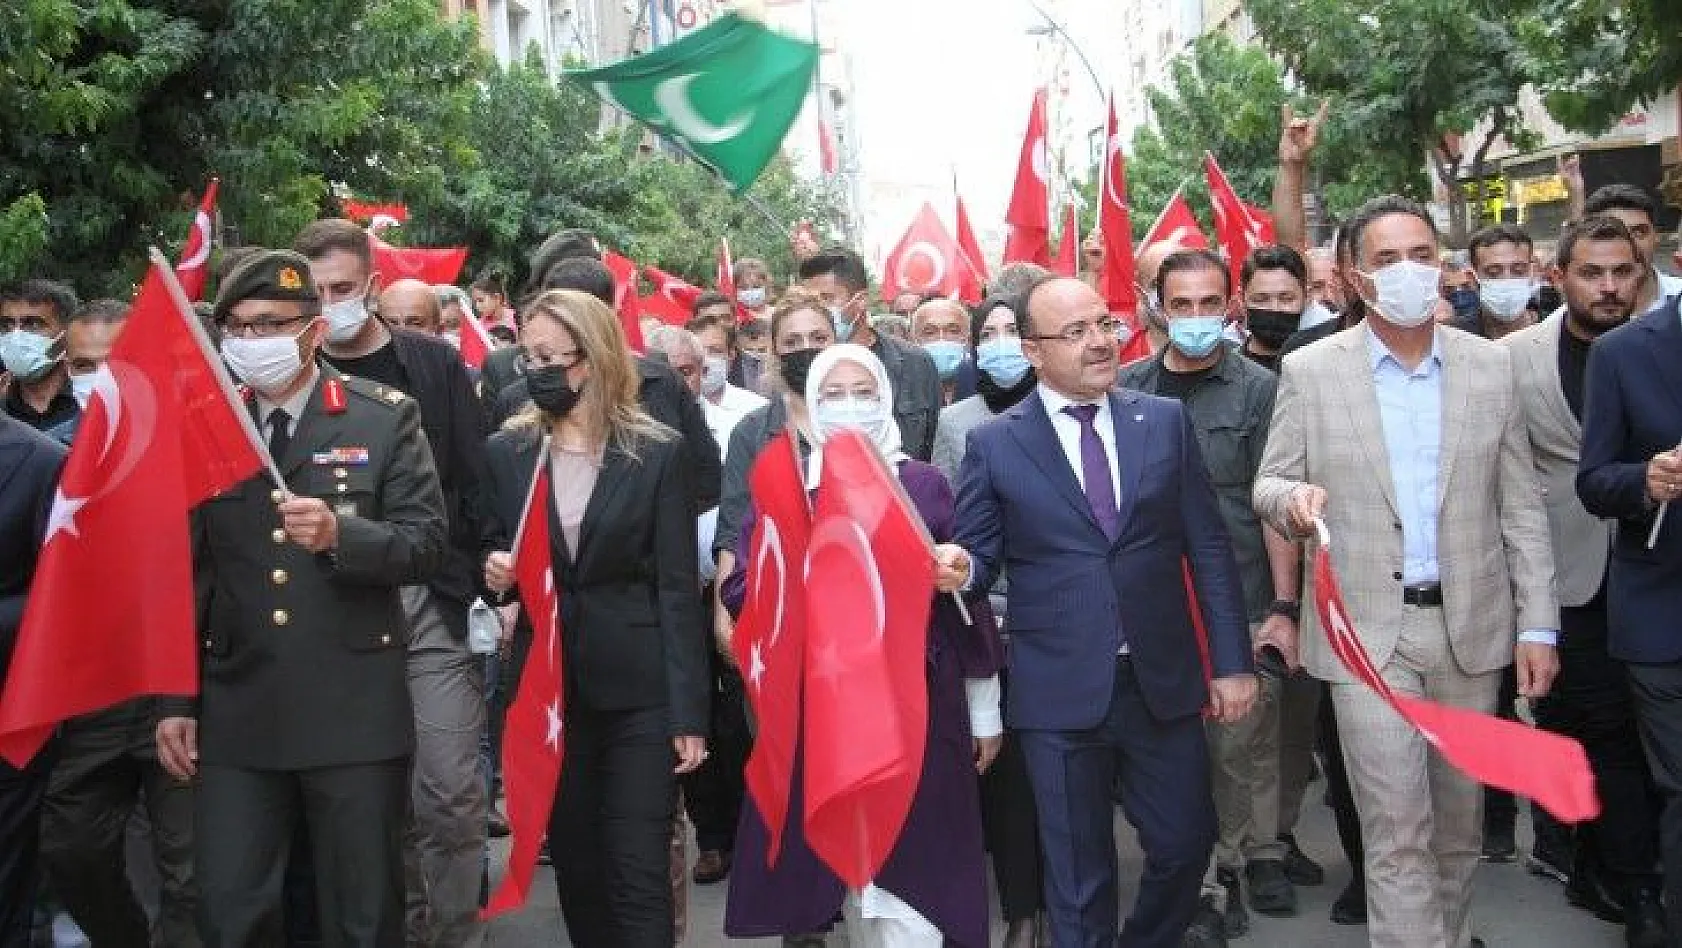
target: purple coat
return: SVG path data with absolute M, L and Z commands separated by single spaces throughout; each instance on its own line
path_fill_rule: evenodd
M 965 626 L 950 596 L 937 594 L 931 614 L 927 665 L 929 732 L 920 780 L 900 837 L 875 882 L 912 906 L 944 934 L 948 943 L 969 948 L 988 946 L 987 897 L 978 784 L 963 680 L 993 676 L 1002 665 L 1002 647 L 986 594 L 965 597 L 975 626 Z M 776 868 L 767 866 L 768 831 L 750 797 L 743 806 L 725 918 L 725 933 L 736 939 L 819 932 L 827 928 L 843 904 L 845 885 L 807 846 L 800 817 L 803 811 L 802 758 L 798 749 L 787 824 Z M 899 480 L 937 543 L 949 540 L 954 530 L 955 496 L 941 472 L 927 464 L 909 459 L 900 465 Z M 745 601 L 745 565 L 756 512 L 750 510 L 738 547 L 737 569 L 721 585 L 720 595 L 733 614 Z

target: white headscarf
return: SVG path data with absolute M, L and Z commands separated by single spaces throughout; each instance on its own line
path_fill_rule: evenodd
M 849 361 L 866 368 L 875 378 L 880 401 L 886 409 L 886 422 L 860 430 L 869 437 L 885 461 L 894 467 L 909 457 L 903 450 L 900 428 L 892 413 L 893 391 L 884 366 L 875 354 L 867 348 L 856 344 L 842 343 L 828 346 L 816 356 L 810 369 L 804 394 L 815 443 L 808 462 L 806 482 L 809 489 L 817 486 L 822 470 L 822 446 L 830 433 L 817 420 L 817 407 L 827 376 L 840 362 Z

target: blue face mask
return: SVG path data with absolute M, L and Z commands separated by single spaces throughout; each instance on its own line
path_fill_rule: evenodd
M 53 347 L 60 337 L 46 337 L 27 330 L 18 329 L 0 335 L 0 364 L 21 382 L 29 383 L 37 381 L 46 376 L 58 361 L 51 353 Z
M 844 343 L 851 341 L 857 325 L 857 320 L 847 320 L 844 308 L 839 306 L 831 306 L 829 310 L 830 318 L 837 342 Z
M 1221 342 L 1225 321 L 1223 316 L 1177 316 L 1168 320 L 1170 343 L 1187 358 L 1197 360 L 1207 357 Z
M 1472 288 L 1462 288 L 1451 291 L 1448 295 L 1448 299 L 1453 309 L 1456 320 L 1463 323 L 1475 324 L 1480 314 L 1480 297 L 1478 291 Z
M 976 362 L 978 370 L 986 375 L 997 385 L 1007 388 L 1016 384 L 1024 378 L 1031 367 L 1023 353 L 1021 339 L 1014 336 L 1000 336 L 981 344 L 976 350 Z
M 937 340 L 923 344 L 923 348 L 933 360 L 942 380 L 949 380 L 955 375 L 967 352 L 966 347 L 961 343 L 948 340 Z

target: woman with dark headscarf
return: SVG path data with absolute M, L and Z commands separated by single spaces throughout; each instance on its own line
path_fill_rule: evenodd
M 943 409 L 937 423 L 932 462 L 955 485 L 968 434 L 971 429 L 1016 404 L 1033 391 L 1037 380 L 1023 353 L 1011 297 L 994 293 L 984 299 L 971 313 L 971 341 L 976 369 L 976 394 L 958 401 Z

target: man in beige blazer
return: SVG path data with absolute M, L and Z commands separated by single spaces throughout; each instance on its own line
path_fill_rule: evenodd
M 1500 340 L 1512 354 L 1519 403 L 1542 485 L 1556 563 L 1556 584 L 1561 605 L 1560 673 L 1549 695 L 1532 706 L 1538 725 L 1581 741 L 1591 762 L 1602 803 L 1601 817 L 1577 829 L 1567 893 L 1572 902 L 1604 916 L 1624 917 L 1628 947 L 1659 948 L 1665 944 L 1664 915 L 1660 906 L 1659 829 L 1652 784 L 1637 732 L 1636 714 L 1624 665 L 1609 653 L 1605 582 L 1615 523 L 1587 512 L 1575 490 L 1581 443 L 1585 380 L 1590 346 L 1598 337 L 1628 322 L 1643 278 L 1642 255 L 1626 227 L 1617 218 L 1595 215 L 1575 224 L 1562 235 L 1551 277 L 1565 298 L 1564 315 L 1518 331 Z
M 1546 693 L 1555 673 L 1558 618 L 1546 516 L 1506 349 L 1436 323 L 1439 243 L 1430 216 L 1411 200 L 1386 196 L 1364 205 L 1348 226 L 1359 292 L 1372 314 L 1365 324 L 1293 353 L 1285 359 L 1270 435 L 1254 494 L 1257 512 L 1305 538 L 1322 517 L 1332 538 L 1332 557 L 1356 631 L 1385 680 L 1401 693 L 1486 712 L 1493 710 L 1503 669 L 1516 661 L 1520 694 L 1534 698 Z M 1369 933 L 1373 948 L 1466 948 L 1474 944 L 1469 916 L 1470 884 L 1480 853 L 1482 796 L 1479 787 L 1430 750 L 1424 738 L 1338 662 L 1312 610 L 1304 610 L 1301 651 L 1309 672 L 1329 682 L 1366 846 Z

